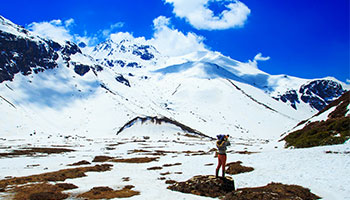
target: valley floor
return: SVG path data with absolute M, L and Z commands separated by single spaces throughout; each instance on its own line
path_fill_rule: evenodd
M 172 191 L 168 189 L 167 180 L 184 181 L 196 175 L 205 175 L 214 174 L 217 162 L 214 151 L 215 141 L 204 138 L 190 137 L 184 133 L 177 133 L 177 137 L 133 137 L 129 138 L 120 136 L 112 138 L 88 138 L 75 136 L 71 137 L 60 136 L 47 138 L 34 135 L 28 139 L 18 139 L 0 138 L 0 176 L 0 180 L 51 172 L 63 169 L 91 166 L 102 163 L 92 161 L 97 156 L 110 156 L 116 160 L 104 162 L 112 165 L 110 171 L 98 172 L 86 172 L 86 177 L 68 179 L 59 182 L 71 183 L 79 187 L 63 192 L 70 195 L 69 199 L 77 199 L 78 195 L 98 186 L 107 186 L 115 190 L 120 189 L 127 185 L 136 186 L 132 189 L 141 193 L 127 199 L 185 199 L 213 199 L 204 197 Z M 309 188 L 311 192 L 325 199 L 350 199 L 350 180 L 348 176 L 350 172 L 350 142 L 340 145 L 303 149 L 283 149 L 281 144 L 263 140 L 254 140 L 235 138 L 230 138 L 232 145 L 229 149 L 227 162 L 242 161 L 242 165 L 252 167 L 254 171 L 235 175 L 226 175 L 233 178 L 237 188 L 264 186 L 272 182 L 277 182 L 285 184 L 294 184 Z M 34 147 L 57 148 L 64 148 L 76 150 L 71 152 L 46 154 L 42 153 L 33 153 L 29 155 L 16 155 L 4 154 L 20 149 Z M 158 158 L 149 162 L 118 162 L 117 159 L 138 158 L 143 157 Z M 90 164 L 79 166 L 67 166 L 86 159 Z M 0 199 L 9 199 L 8 193 L 3 191 L 0 195 Z

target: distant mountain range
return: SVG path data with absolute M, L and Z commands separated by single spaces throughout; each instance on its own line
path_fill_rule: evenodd
M 291 129 L 296 124 L 323 109 L 349 90 L 349 86 L 333 78 L 313 79 L 303 79 L 286 75 L 271 75 L 258 69 L 255 63 L 245 63 L 234 60 L 217 52 L 210 51 L 196 52 L 181 57 L 169 57 L 162 55 L 151 45 L 125 39 L 120 41 L 108 40 L 99 44 L 90 51 L 84 51 L 84 45 L 77 45 L 70 40 L 63 44 L 49 39 L 43 38 L 0 16 L 0 108 L 3 113 L 0 118 L 1 121 L 11 121 L 0 127 L 1 132 L 12 134 L 28 134 L 33 132 L 45 134 L 55 134 L 74 133 L 78 135 L 95 134 L 113 134 L 137 117 L 162 117 L 212 137 L 219 132 L 229 132 L 238 137 L 279 138 L 281 133 Z

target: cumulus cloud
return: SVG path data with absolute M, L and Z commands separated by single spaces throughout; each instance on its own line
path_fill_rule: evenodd
M 269 56 L 265 57 L 262 56 L 262 53 L 258 53 L 254 58 L 254 61 L 266 61 L 270 59 L 270 57 Z
M 112 34 L 109 36 L 109 40 L 110 39 L 116 43 L 118 43 L 122 41 L 123 40 L 132 41 L 136 43 L 140 43 L 143 44 L 147 43 L 146 39 L 143 37 L 139 37 L 135 38 L 132 33 L 126 32 L 120 32 Z
M 152 39 L 148 41 L 159 50 L 162 54 L 170 56 L 179 56 L 183 55 L 197 51 L 202 51 L 206 49 L 204 43 L 204 37 L 196 35 L 195 33 L 189 32 L 184 34 L 184 33 L 176 29 L 172 28 L 170 23 L 170 19 L 163 16 L 159 16 L 159 17 L 153 20 L 154 30 L 155 31 Z
M 46 38 L 51 39 L 62 44 L 66 41 L 72 41 L 73 37 L 70 33 L 68 29 L 68 27 L 72 26 L 74 24 L 74 20 L 73 19 L 69 19 L 63 22 L 62 21 L 58 19 L 59 20 L 54 20 L 47 22 L 34 22 L 28 25 L 28 29 L 41 36 L 42 37 Z
M 123 40 L 127 40 L 142 44 L 149 44 L 155 46 L 158 51 L 164 55 L 169 56 L 179 56 L 198 51 L 205 51 L 206 47 L 203 42 L 205 38 L 194 33 L 190 32 L 184 33 L 172 27 L 169 17 L 160 16 L 153 20 L 153 26 L 154 30 L 153 37 L 147 40 L 143 37 L 134 37 L 132 33 L 128 32 L 117 32 L 119 28 L 123 27 L 124 23 L 120 22 L 110 25 L 109 28 L 98 31 L 97 34 L 89 35 L 85 32 L 83 36 L 76 34 L 72 34 L 71 28 L 76 25 L 73 18 L 65 21 L 57 20 L 53 20 L 49 22 L 33 22 L 27 28 L 43 37 L 48 38 L 63 44 L 67 41 L 72 41 L 79 45 L 82 41 L 87 46 L 83 49 L 86 53 L 91 51 L 94 45 L 106 39 L 110 39 L 117 43 Z
M 175 0 L 165 0 L 165 2 L 171 4 L 173 7 L 173 13 L 178 17 L 183 18 L 196 29 L 211 30 L 222 30 L 231 28 L 242 27 L 251 11 L 246 5 L 241 2 L 237 0 Z M 223 10 L 220 14 L 216 15 L 209 7 L 210 3 L 224 4 L 226 9 Z

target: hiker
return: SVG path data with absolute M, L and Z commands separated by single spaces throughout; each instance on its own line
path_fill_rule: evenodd
M 217 179 L 218 175 L 219 172 L 221 166 L 222 168 L 222 178 L 225 178 L 225 168 L 227 156 L 226 157 L 226 152 L 227 146 L 230 146 L 230 142 L 228 140 L 229 135 L 217 135 L 217 139 L 216 145 L 218 149 L 218 164 L 216 170 L 216 177 Z

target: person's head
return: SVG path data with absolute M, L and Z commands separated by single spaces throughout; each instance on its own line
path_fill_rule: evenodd
M 217 135 L 217 139 L 220 140 L 224 140 L 225 139 L 225 135 L 221 134 L 219 135 Z

